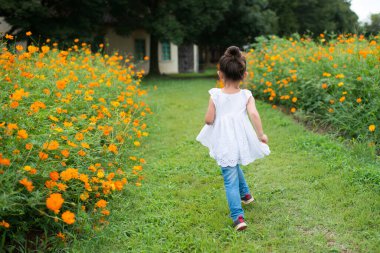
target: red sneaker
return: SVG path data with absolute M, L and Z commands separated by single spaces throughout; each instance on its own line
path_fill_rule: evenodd
M 247 225 L 244 220 L 243 216 L 239 216 L 234 222 L 234 227 L 236 231 L 241 231 L 246 229 L 247 227 Z
M 241 201 L 245 204 L 248 204 L 254 201 L 254 199 L 251 194 L 246 194 L 242 199 L 241 197 Z

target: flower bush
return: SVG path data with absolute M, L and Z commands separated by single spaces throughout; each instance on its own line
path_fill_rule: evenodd
M 8 43 L 0 42 L 0 100 L 1 104 L 0 127 L 0 247 L 14 248 L 38 237 L 42 240 L 67 240 L 72 234 L 82 232 L 85 227 L 96 228 L 107 223 L 106 217 L 110 214 L 108 204 L 114 193 L 120 192 L 129 184 L 140 186 L 143 178 L 141 172 L 146 161 L 139 155 L 143 139 L 148 136 L 146 118 L 152 112 L 143 99 L 146 92 L 140 85 L 143 72 L 138 72 L 129 58 L 125 59 L 118 54 L 112 55 L 91 52 L 89 45 L 76 40 L 73 46 L 64 50 L 59 50 L 57 43 L 51 44 L 49 40 L 42 46 L 29 45 L 26 49 L 21 45 L 11 44 L 13 37 L 8 37 Z
M 287 111 L 301 115 L 306 115 L 307 119 L 312 120 L 317 119 L 321 123 L 334 128 L 342 135 L 351 138 L 358 138 L 364 140 L 379 150 L 380 134 L 380 55 L 379 35 L 366 40 L 365 36 L 350 35 L 340 35 L 336 37 L 321 34 L 316 41 L 306 37 L 300 38 L 297 34 L 288 39 L 273 36 L 269 38 L 260 37 L 257 42 L 247 54 L 247 61 L 249 77 L 245 84 L 254 91 L 255 96 L 267 101 L 275 108 L 279 105 Z

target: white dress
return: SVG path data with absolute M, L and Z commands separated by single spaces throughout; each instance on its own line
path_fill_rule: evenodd
M 218 88 L 211 88 L 209 92 L 216 108 L 216 115 L 213 125 L 205 125 L 200 132 L 196 139 L 209 149 L 210 156 L 215 159 L 219 166 L 225 167 L 230 166 L 232 167 L 238 164 L 246 165 L 257 159 L 270 154 L 269 146 L 259 140 L 253 127 L 248 117 L 246 106 L 249 99 L 252 95 L 251 91 L 244 89 L 237 93 L 231 94 L 225 94 Z

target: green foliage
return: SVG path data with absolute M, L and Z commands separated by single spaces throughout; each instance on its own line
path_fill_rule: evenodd
M 224 17 L 217 25 L 214 30 L 205 30 L 199 38 L 199 43 L 202 45 L 214 46 L 224 48 L 230 45 L 237 45 L 241 46 L 253 41 L 253 39 L 259 35 L 266 34 L 273 34 L 277 32 L 277 20 L 276 13 L 272 10 L 268 8 L 268 0 L 232 0 L 228 7 L 228 10 L 220 14 Z
M 332 127 L 337 134 L 350 138 L 356 138 L 365 142 L 373 149 L 380 150 L 380 133 L 379 129 L 380 115 L 380 89 L 379 54 L 378 37 L 374 37 L 367 40 L 362 36 L 338 36 L 332 35 L 329 42 L 325 42 L 327 35 L 322 34 L 317 43 L 308 38 L 301 38 L 294 36 L 288 39 L 273 36 L 269 39 L 259 38 L 258 43 L 253 45 L 255 49 L 248 54 L 249 71 L 251 71 L 251 78 L 248 82 L 253 89 L 256 96 L 276 105 L 285 106 L 287 111 L 295 112 L 300 117 L 308 117 L 308 122 L 316 119 L 326 126 Z
M 365 23 L 364 27 L 366 31 L 366 32 L 374 34 L 376 34 L 380 33 L 380 13 L 376 13 L 378 14 L 371 14 L 371 19 L 370 24 L 366 23 Z
M 278 17 L 279 35 L 290 35 L 297 32 L 303 34 L 307 32 L 311 32 L 315 34 L 319 34 L 326 31 L 339 33 L 356 32 L 355 28 L 357 24 L 358 17 L 350 8 L 350 2 L 345 0 L 297 0 L 293 1 L 279 0 L 269 0 L 269 8 L 275 11 Z
M 20 38 L 25 38 L 25 32 L 30 31 L 39 36 L 43 36 L 42 39 L 47 38 L 72 41 L 74 38 L 78 37 L 82 39 L 91 41 L 100 31 L 104 23 L 105 8 L 107 1 L 103 0 L 86 0 L 82 1 L 70 0 L 54 1 L 56 0 L 38 1 L 22 0 L 18 1 L 6 0 L 0 0 L 0 16 L 4 16 L 7 23 L 12 24 L 12 29 L 8 33 L 17 33 Z

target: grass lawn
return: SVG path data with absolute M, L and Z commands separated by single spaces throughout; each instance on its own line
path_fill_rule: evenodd
M 360 153 L 355 156 L 340 143 L 329 138 L 307 131 L 290 117 L 270 108 L 267 104 L 257 102 L 272 153 L 267 157 L 244 167 L 247 181 L 256 200 L 255 204 L 244 207 L 249 229 L 242 232 L 235 232 L 232 227 L 220 169 L 214 160 L 209 157 L 208 150 L 194 139 L 202 127 L 209 96 L 207 90 L 215 86 L 215 79 L 183 79 L 164 78 L 145 80 L 151 91 L 148 99 L 154 112 L 153 121 L 149 126 L 150 136 L 144 146 L 144 157 L 148 163 L 145 167 L 145 179 L 141 188 L 130 186 L 128 191 L 111 203 L 110 226 L 88 238 L 79 239 L 69 246 L 71 252 L 378 252 L 380 245 L 380 195 L 370 180 L 363 182 L 364 174 L 379 167 L 379 163 Z M 152 90 L 154 85 L 158 86 L 157 91 Z

